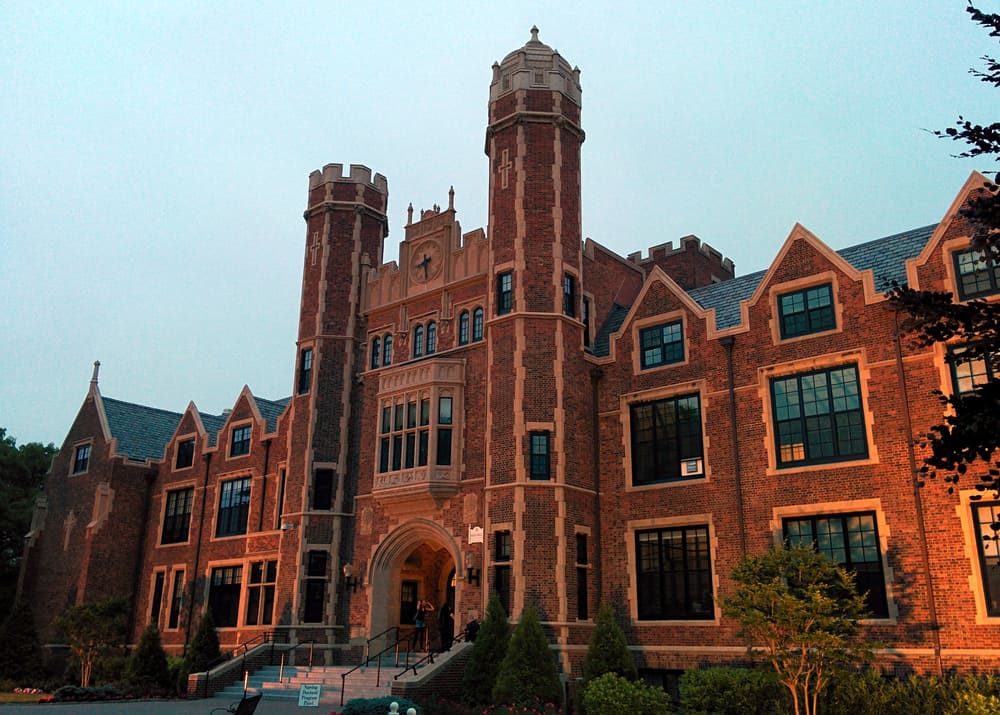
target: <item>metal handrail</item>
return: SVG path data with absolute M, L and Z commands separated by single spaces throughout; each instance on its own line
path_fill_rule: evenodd
M 397 639 L 373 656 L 367 655 L 362 663 L 341 674 L 341 692 L 340 705 L 344 705 L 344 700 L 346 685 L 346 679 L 348 675 L 368 665 L 371 660 L 376 660 L 377 666 L 376 683 L 381 682 L 381 666 L 382 656 L 391 650 L 395 650 L 395 663 L 398 667 L 399 657 L 399 645 L 403 643 L 407 643 L 406 657 L 406 661 L 409 662 L 409 644 L 415 635 L 416 631 L 414 630 L 409 632 L 401 638 L 397 637 Z M 396 628 L 398 633 L 399 626 L 395 626 L 388 629 L 379 635 L 383 635 L 393 628 Z
M 283 652 L 279 669 L 279 674 L 278 681 L 281 682 L 283 677 L 283 672 L 285 664 L 286 656 L 296 650 L 300 647 L 305 645 L 309 645 L 309 656 L 308 667 L 311 669 L 313 665 L 313 657 L 315 640 L 307 640 L 292 646 Z
M 372 642 L 382 637 L 391 631 L 396 631 L 394 636 L 398 642 L 400 626 L 394 625 L 385 629 L 381 632 L 367 639 L 366 644 L 366 654 L 365 658 L 366 664 L 370 657 L 370 651 Z
M 244 657 L 251 646 L 258 643 L 275 642 L 276 631 L 266 631 L 259 634 L 253 638 L 237 645 L 210 662 L 207 669 L 210 670 L 220 664 L 236 657 L 241 649 Z
M 402 671 L 393 676 L 393 680 L 397 680 L 412 669 L 415 675 L 418 667 L 425 663 L 434 664 L 434 655 L 446 652 L 457 643 L 462 643 L 465 639 L 464 634 L 460 633 L 452 638 L 447 648 L 443 648 L 439 651 L 430 651 L 411 665 L 407 657 L 407 664 Z

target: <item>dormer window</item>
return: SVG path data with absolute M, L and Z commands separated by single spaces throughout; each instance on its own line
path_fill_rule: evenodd
M 683 323 L 680 320 L 641 329 L 639 333 L 641 349 L 641 369 L 646 369 L 668 364 L 682 362 L 684 358 Z
M 831 284 L 824 284 L 784 294 L 779 296 L 778 303 L 781 338 L 785 339 L 823 332 L 834 329 L 836 324 Z
M 972 249 L 954 253 L 953 257 L 957 279 L 957 288 L 960 299 L 965 300 L 984 297 L 1000 293 L 1000 264 L 992 254 L 985 251 Z
M 180 440 L 176 446 L 175 469 L 184 469 L 192 466 L 194 457 L 195 447 L 195 438 Z
M 73 474 L 80 474 L 86 472 L 89 467 L 89 461 L 91 450 L 91 446 L 89 443 L 76 446 L 74 453 L 74 457 L 72 471 Z
M 230 457 L 242 456 L 248 454 L 250 450 L 250 444 L 252 429 L 252 425 L 245 425 L 233 428 L 231 439 Z

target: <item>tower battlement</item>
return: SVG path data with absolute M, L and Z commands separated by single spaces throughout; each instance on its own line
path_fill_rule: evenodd
M 648 272 L 655 265 L 660 267 L 686 289 L 689 289 L 735 277 L 735 267 L 733 262 L 708 244 L 702 242 L 697 236 L 689 235 L 680 239 L 678 248 L 674 248 L 672 241 L 650 247 L 645 258 L 641 251 L 628 254 L 627 260 Z
M 333 163 L 328 163 L 321 170 L 315 170 L 309 174 L 309 190 L 315 189 L 323 184 L 336 182 L 362 184 L 372 187 L 377 191 L 384 194 L 388 194 L 388 185 L 386 177 L 379 173 L 375 173 L 373 178 L 371 169 L 363 165 L 350 164 L 348 168 L 348 176 L 343 175 L 343 164 Z

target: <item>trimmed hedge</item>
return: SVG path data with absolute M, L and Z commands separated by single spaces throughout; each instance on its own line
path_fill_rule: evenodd
M 651 687 L 640 681 L 633 681 L 609 672 L 590 681 L 585 688 L 583 698 L 585 710 L 588 714 L 601 715 L 663 715 L 673 712 L 673 706 L 669 695 L 661 688 Z

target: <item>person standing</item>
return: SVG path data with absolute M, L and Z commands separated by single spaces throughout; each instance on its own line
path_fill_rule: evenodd
M 440 647 L 442 652 L 450 649 L 454 635 L 454 620 L 452 610 L 446 601 L 441 607 L 439 614 L 439 625 Z
M 417 607 L 415 617 L 415 647 L 427 650 L 427 626 L 426 622 L 427 614 L 434 611 L 434 607 L 430 602 L 420 598 L 417 603 Z

